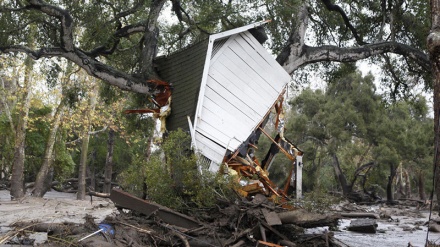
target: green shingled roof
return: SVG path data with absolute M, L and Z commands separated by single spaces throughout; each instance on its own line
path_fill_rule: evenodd
M 194 119 L 203 72 L 208 46 L 208 39 L 179 51 L 168 56 L 160 57 L 154 60 L 157 67 L 157 71 L 162 80 L 172 84 L 174 88 L 172 96 L 171 113 L 167 120 L 167 130 L 171 131 L 180 128 L 187 131 L 189 130 L 187 116 L 190 116 L 192 123 Z

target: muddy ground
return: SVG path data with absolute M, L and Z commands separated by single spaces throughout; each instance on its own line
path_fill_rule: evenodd
M 10 201 L 9 191 L 0 191 L 0 246 L 10 246 L 14 244 L 41 246 L 83 246 L 77 241 L 98 229 L 98 224 L 104 221 L 108 222 L 117 221 L 121 224 L 127 224 L 123 227 L 115 228 L 119 233 L 129 231 L 137 232 L 138 238 L 147 238 L 158 246 L 174 245 L 176 246 L 183 245 L 178 236 L 162 236 L 160 231 L 150 229 L 145 227 L 135 228 L 141 224 L 132 218 L 128 220 L 126 215 L 121 215 L 112 202 L 108 199 L 93 197 L 93 200 L 79 201 L 75 200 L 75 195 L 50 191 L 44 198 L 37 198 L 27 197 L 20 201 Z M 349 212 L 364 212 L 380 215 L 380 219 L 377 219 L 377 232 L 368 234 L 348 231 L 347 227 L 353 219 L 345 218 L 339 220 L 339 224 L 336 228 L 320 227 L 305 230 L 306 234 L 318 233 L 323 234 L 330 232 L 338 241 L 339 246 L 424 246 L 427 238 L 428 226 L 429 208 L 423 208 L 419 209 L 410 205 L 398 205 L 391 207 L 384 205 L 363 206 L 347 203 L 342 203 L 335 206 L 330 213 Z M 20 232 L 16 229 L 28 227 L 34 223 L 46 223 L 64 224 L 65 228 L 75 229 L 69 237 L 55 241 L 53 235 L 28 228 Z M 134 240 L 130 241 L 130 236 L 121 236 L 122 242 L 105 245 L 106 239 L 99 234 L 83 242 L 92 241 L 100 246 L 141 246 Z M 430 232 L 428 238 L 431 243 L 440 244 L 440 233 Z M 432 219 L 438 218 L 436 213 L 432 213 Z M 46 243 L 48 238 L 52 240 L 50 245 Z M 25 242 L 22 235 L 27 235 Z M 212 242 L 209 246 L 216 246 Z M 89 242 L 92 247 L 93 243 Z

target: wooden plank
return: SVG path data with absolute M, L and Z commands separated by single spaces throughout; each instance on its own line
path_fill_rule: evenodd
M 291 79 L 291 77 L 284 69 L 266 49 L 261 45 L 256 45 L 254 46 L 253 46 L 258 53 L 267 61 L 273 66 L 271 67 L 275 70 L 274 72 L 279 78 L 280 76 L 280 81 L 289 82 Z M 244 32 L 240 34 L 241 37 L 249 43 L 253 43 L 258 42 L 249 32 Z
M 215 142 L 224 147 L 227 148 L 227 147 L 233 150 L 235 150 L 243 141 L 247 139 L 247 137 L 239 139 L 233 135 L 235 133 L 230 133 L 226 134 L 221 132 L 220 130 L 206 123 L 205 121 L 201 120 L 199 123 L 197 130 L 199 132 L 205 136 L 211 139 Z
M 242 98 L 242 100 L 253 106 L 253 108 L 261 110 L 267 108 L 271 106 L 273 102 L 266 97 L 261 97 L 262 92 L 256 91 L 254 87 L 248 85 L 248 83 L 243 83 L 240 81 L 235 80 L 234 75 L 226 73 L 222 73 L 216 68 L 222 69 L 223 65 L 220 63 L 218 63 L 218 66 L 212 66 L 209 74 L 211 78 L 220 84 L 225 88 L 229 90 L 235 95 Z
M 217 61 L 223 63 L 227 68 L 231 69 L 231 72 L 244 81 L 248 81 L 252 87 L 257 87 L 257 90 L 264 92 L 272 98 L 275 97 L 279 93 L 269 85 L 273 81 L 269 78 L 274 76 L 272 75 L 265 75 L 268 73 L 257 73 L 254 68 L 251 67 L 254 62 L 250 62 L 250 58 L 246 58 L 238 56 L 232 49 L 228 49 L 222 54 L 224 58 Z M 263 77 L 263 75 L 267 77 Z
M 228 144 L 229 140 L 234 137 L 242 142 L 247 139 L 251 130 L 242 125 L 237 125 L 237 123 L 232 119 L 227 118 L 223 118 L 219 115 L 210 111 L 209 109 L 204 108 L 202 111 L 203 116 L 198 123 L 202 124 L 196 128 L 200 131 L 202 130 L 208 133 L 206 136 L 215 136 L 217 135 L 226 137 L 223 139 L 221 139 L 222 144 Z M 212 133 L 209 131 L 213 131 Z M 209 120 L 209 122 L 206 121 Z
M 118 206 L 123 208 L 127 208 L 144 214 L 148 217 L 154 213 L 156 216 L 166 223 L 187 229 L 191 229 L 199 227 L 200 225 L 196 220 L 190 217 L 174 211 L 166 207 L 156 203 L 138 198 L 128 193 L 118 189 L 113 189 L 110 195 L 110 199 Z
M 242 79 L 242 80 L 247 81 L 254 87 L 258 87 L 265 92 L 273 97 L 278 93 L 273 89 L 270 85 L 271 81 L 268 77 L 272 75 L 266 75 L 267 73 L 259 73 L 253 67 L 255 63 L 250 57 L 241 54 L 243 57 L 240 56 L 229 47 L 229 49 L 225 50 L 223 54 L 224 58 L 218 60 L 233 70 L 231 71 Z
M 224 128 L 230 131 L 229 137 L 234 137 L 234 136 L 242 141 L 246 140 L 253 130 L 255 125 L 259 123 L 253 122 L 247 122 L 241 121 L 245 118 L 239 115 L 234 115 L 227 112 L 222 109 L 216 104 L 209 99 L 206 99 L 205 106 L 210 112 L 215 114 L 217 116 L 214 118 L 208 119 L 204 117 L 198 121 L 204 120 L 212 125 L 210 126 L 215 126 L 219 124 L 222 124 Z M 223 122 L 217 122 L 216 119 L 221 118 Z M 200 129 L 197 125 L 196 130 Z M 242 117 L 241 120 L 239 118 Z M 216 127 L 219 128 L 221 127 Z
M 244 94 L 238 91 L 232 92 L 226 88 L 219 82 L 210 77 L 209 82 L 207 86 L 213 91 L 219 95 L 225 100 L 231 103 L 234 107 L 247 114 L 251 115 L 256 116 L 257 119 L 261 119 L 264 115 L 264 113 L 261 113 L 261 108 L 256 107 L 254 103 L 249 99 L 251 99 Z M 261 98 L 261 96 L 257 98 Z
M 284 81 L 279 78 L 273 68 L 260 54 L 256 52 L 256 50 L 249 46 L 249 45 L 245 40 L 241 39 L 237 39 L 231 43 L 229 47 L 231 51 L 235 53 L 238 57 L 242 58 L 252 68 L 253 72 L 259 75 L 275 92 L 280 92 L 281 88 L 289 81 Z M 246 51 L 246 49 L 250 49 L 250 51 Z M 229 51 L 225 51 L 226 54 Z
M 203 119 L 210 119 L 209 124 L 218 129 L 224 133 L 229 133 L 242 132 L 247 130 L 245 129 L 241 129 L 242 125 L 238 126 L 236 125 L 237 121 L 238 121 L 236 117 L 230 115 L 225 112 L 225 116 L 220 114 L 217 108 L 212 108 L 203 107 L 202 112 L 202 114 L 207 114 L 207 118 L 203 117 Z M 212 102 L 208 102 L 208 107 L 209 105 Z M 206 100 L 209 101 L 209 99 Z M 232 133 L 231 136 L 232 138 Z
M 211 65 L 216 67 L 218 63 L 221 63 L 225 69 L 220 71 L 223 73 L 233 73 L 238 80 L 235 81 L 239 81 L 243 82 L 250 87 L 254 87 L 257 92 L 261 92 L 262 90 L 273 97 L 276 93 L 259 74 L 257 74 L 254 70 L 245 60 L 251 58 L 241 58 L 236 54 L 228 47 L 221 55 L 221 56 L 216 62 Z
M 199 151 L 205 156 L 214 162 L 220 164 L 223 160 L 226 150 L 225 148 L 220 146 L 211 140 L 207 138 L 198 132 L 196 130 L 195 134 L 195 138 L 197 145 L 198 151 Z
M 231 123 L 240 123 L 247 128 L 249 128 L 253 126 L 255 121 L 245 116 L 236 112 L 230 111 L 225 111 L 225 109 L 220 106 L 210 98 L 206 97 L 205 96 L 205 101 L 206 101 L 203 106 L 204 108 L 209 109 L 209 111 L 219 116 L 219 118 L 226 122 Z M 236 124 L 231 126 L 232 129 Z
M 258 122 L 262 119 L 259 116 L 252 112 L 246 112 L 241 109 L 237 108 L 237 106 L 227 100 L 220 95 L 209 87 L 208 86 L 205 90 L 205 99 L 203 100 L 209 99 L 215 104 L 220 112 L 217 114 L 221 114 L 221 112 L 226 112 L 230 114 L 230 115 L 237 116 L 241 123 L 252 126 L 256 123 L 254 122 Z M 203 105 L 209 108 L 207 105 L 208 101 Z
M 260 57 L 262 59 L 266 62 L 266 66 L 272 67 L 272 69 L 276 71 L 278 73 L 282 73 L 287 74 L 287 73 L 276 61 L 273 55 L 268 52 L 253 36 L 253 35 L 248 32 L 245 32 L 238 35 L 242 38 L 240 40 L 246 41 L 245 42 L 249 45 L 245 45 L 251 47 L 254 49 L 251 53 L 257 53 Z M 279 71 L 280 68 L 283 71 Z

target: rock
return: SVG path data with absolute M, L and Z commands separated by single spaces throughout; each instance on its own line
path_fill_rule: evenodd
M 431 222 L 429 225 L 428 230 L 432 232 L 440 232 L 440 225 L 439 225 L 435 223 Z
M 352 231 L 366 233 L 376 233 L 376 229 L 378 225 L 377 226 L 376 220 L 372 219 L 358 219 L 356 220 L 352 220 L 350 224 L 347 228 L 347 230 Z

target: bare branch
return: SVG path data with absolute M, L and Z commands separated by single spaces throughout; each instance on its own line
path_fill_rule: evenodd
M 333 46 L 311 47 L 307 46 L 303 46 L 301 54 L 296 54 L 291 51 L 290 55 L 283 60 L 276 59 L 286 70 L 290 75 L 295 70 L 300 67 L 310 63 L 326 61 L 345 62 L 352 62 L 371 57 L 371 56 L 388 53 L 392 53 L 406 56 L 412 60 L 427 71 L 429 71 L 430 63 L 428 55 L 419 50 L 408 45 L 395 42 L 379 42 L 377 43 L 367 44 L 363 46 L 344 48 Z M 293 49 L 297 47 L 297 44 L 292 44 Z
M 45 57 L 51 57 L 60 56 L 64 53 L 63 49 L 57 47 L 47 48 L 42 48 L 37 50 L 33 50 L 30 48 L 26 46 L 22 45 L 12 45 L 10 46 L 0 47 L 0 53 L 17 53 L 15 52 L 25 53 L 31 57 L 31 58 L 36 60 Z

